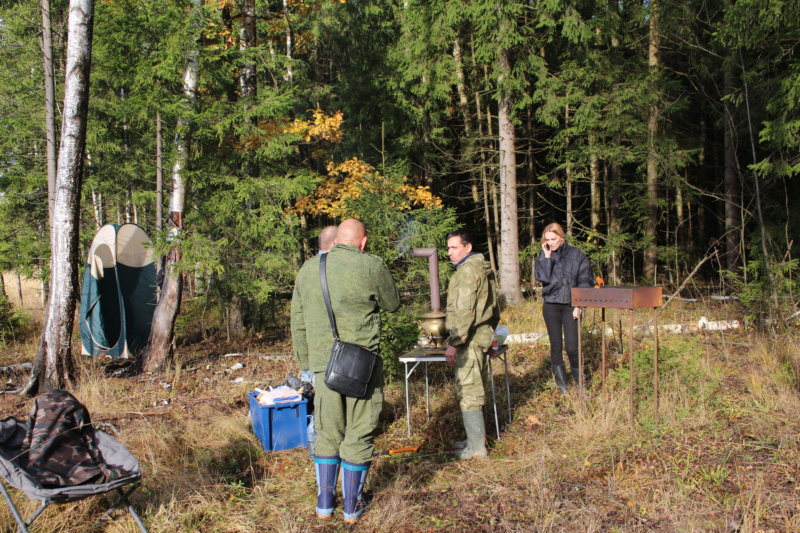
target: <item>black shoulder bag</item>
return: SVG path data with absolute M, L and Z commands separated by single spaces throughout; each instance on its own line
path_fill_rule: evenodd
M 322 291 L 328 314 L 334 339 L 330 360 L 326 369 L 324 381 L 328 388 L 333 391 L 349 397 L 358 398 L 364 397 L 372 374 L 376 359 L 378 355 L 358 345 L 344 342 L 339 340 L 327 284 L 326 271 L 326 263 L 327 253 L 321 255 L 320 266 L 320 275 Z

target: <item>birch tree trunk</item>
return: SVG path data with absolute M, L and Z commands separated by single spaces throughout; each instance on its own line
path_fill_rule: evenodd
M 39 347 L 35 356 L 33 371 L 23 390 L 24 395 L 32 395 L 57 388 L 63 388 L 73 383 L 75 370 L 71 349 L 71 339 L 76 303 L 76 290 L 78 283 L 80 197 L 87 123 L 94 8 L 94 0 L 71 0 L 69 7 L 65 92 L 61 141 L 56 179 L 56 192 L 51 229 L 51 293 L 46 310 Z
M 286 22 L 286 47 L 287 67 L 287 71 L 284 79 L 290 83 L 293 81 L 292 58 L 292 36 L 291 23 L 289 13 L 289 8 L 287 0 L 283 0 L 283 9 Z
M 518 303 L 523 299 L 520 288 L 518 215 L 516 173 L 515 133 L 511 115 L 514 102 L 509 90 L 502 88 L 503 77 L 511 71 L 507 50 L 501 49 L 499 56 L 501 74 L 498 83 L 500 87 L 498 121 L 500 157 L 501 215 L 500 278 L 500 293 L 510 305 Z
M 177 126 L 176 158 L 172 171 L 172 187 L 170 197 L 170 211 L 168 219 L 170 234 L 173 243 L 164 260 L 163 267 L 164 273 L 159 300 L 154 313 L 148 344 L 138 364 L 144 372 L 161 372 L 169 366 L 172 358 L 172 343 L 176 318 L 179 313 L 183 288 L 183 274 L 177 270 L 180 253 L 177 241 L 183 229 L 185 198 L 185 187 L 184 172 L 188 164 L 191 140 L 189 115 L 195 107 L 198 69 L 200 29 L 198 24 L 196 38 L 188 55 L 183 78 L 184 108 L 185 115 L 179 118 Z M 193 0 L 194 16 L 198 21 L 202 11 L 203 0 Z
M 99 230 L 102 226 L 102 192 L 97 192 L 93 186 L 92 188 L 92 196 L 93 210 L 95 222 L 96 230 Z
M 57 163 L 55 112 L 55 80 L 52 53 L 52 38 L 50 4 L 50 0 L 40 0 L 43 23 L 43 35 L 42 39 L 43 55 L 43 63 L 45 79 L 45 110 L 46 132 L 46 148 L 48 187 L 49 221 L 53 222 L 55 200 Z
M 156 116 L 156 231 L 159 232 L 163 229 L 163 166 L 162 143 L 162 125 L 160 112 Z
M 647 173 L 647 189 L 646 196 L 647 216 L 645 222 L 645 234 L 649 241 L 644 256 L 644 276 L 656 283 L 657 239 L 656 230 L 658 218 L 658 178 L 656 146 L 657 124 L 659 109 L 655 102 L 651 104 L 647 122 L 649 149 L 646 163 Z M 656 0 L 651 0 L 648 11 L 650 15 L 650 25 L 648 62 L 651 72 L 651 76 L 655 76 L 659 68 L 660 61 L 659 56 L 660 39 L 659 26 L 659 16 L 658 11 L 660 7 Z

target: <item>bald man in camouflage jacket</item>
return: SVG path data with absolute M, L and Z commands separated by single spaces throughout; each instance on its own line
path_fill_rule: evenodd
M 454 443 L 456 457 L 461 459 L 486 457 L 485 438 L 485 426 L 483 414 L 485 399 L 486 358 L 494 338 L 494 331 L 499 321 L 500 315 L 496 294 L 495 275 L 480 253 L 473 253 L 472 237 L 465 229 L 448 234 L 448 254 L 456 270 L 449 283 L 446 310 L 446 328 L 449 334 L 448 345 L 445 354 L 448 364 L 456 367 L 456 381 L 458 397 L 467 436 L 467 440 Z
M 316 374 L 315 425 L 318 436 L 315 445 L 315 468 L 318 486 L 317 515 L 323 519 L 331 517 L 334 509 L 336 481 L 340 464 L 342 468 L 343 509 L 345 521 L 352 523 L 357 520 L 364 508 L 362 490 L 374 449 L 373 441 L 383 403 L 383 362 L 378 356 L 366 394 L 363 398 L 346 397 L 327 388 L 324 377 L 334 341 L 326 306 L 323 298 L 320 277 L 320 255 L 305 262 L 298 273 L 292 298 L 291 325 L 294 352 L 300 369 L 309 369 Z M 380 309 L 393 312 L 400 306 L 399 293 L 383 259 L 364 252 L 367 240 L 365 226 L 354 218 L 340 223 L 334 245 L 327 255 L 326 274 L 332 308 L 340 340 L 361 346 L 375 353 L 379 352 L 381 332 Z

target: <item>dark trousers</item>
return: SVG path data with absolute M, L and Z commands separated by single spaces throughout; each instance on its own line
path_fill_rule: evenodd
M 564 364 L 562 352 L 565 345 L 571 368 L 578 368 L 579 364 L 578 349 L 578 320 L 573 318 L 573 306 L 568 304 L 543 303 L 543 315 L 551 345 L 551 364 L 555 366 Z

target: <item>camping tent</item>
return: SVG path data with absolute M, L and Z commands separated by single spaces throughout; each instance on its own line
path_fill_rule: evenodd
M 156 304 L 156 273 L 151 242 L 147 234 L 140 226 L 134 224 L 112 225 L 102 226 L 93 240 L 88 257 L 81 296 L 80 327 L 83 355 L 108 355 L 114 358 L 124 358 L 135 357 L 146 345 Z

